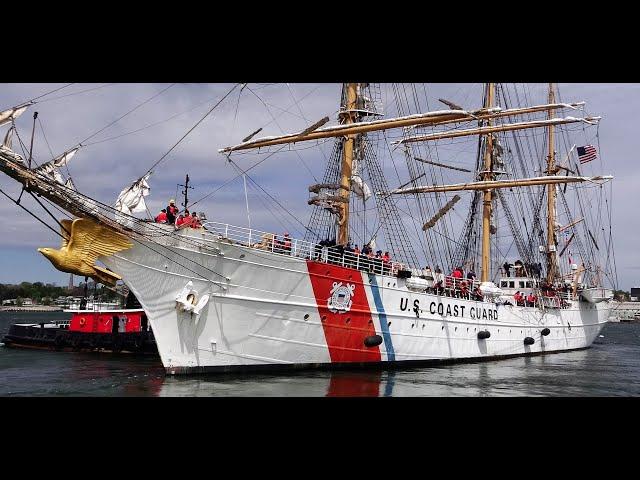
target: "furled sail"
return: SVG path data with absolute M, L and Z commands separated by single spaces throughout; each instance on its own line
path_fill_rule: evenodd
M 352 175 L 351 180 L 351 185 L 352 189 L 355 193 L 366 201 L 371 197 L 372 193 L 369 187 L 359 175 Z
M 61 184 L 65 184 L 65 180 L 58 169 L 61 167 L 66 166 L 73 156 L 76 154 L 80 147 L 77 147 L 60 155 L 36 168 L 34 172 L 42 174 L 52 179 Z
M 20 107 L 14 107 L 10 109 L 0 112 L 0 126 L 10 122 L 21 115 L 28 107 L 28 105 Z
M 143 177 L 135 182 L 129 187 L 123 190 L 117 199 L 115 207 L 118 211 L 129 215 L 133 213 L 145 212 L 147 209 L 144 198 L 149 195 L 150 189 L 149 184 L 146 182 L 151 174 L 150 172 Z
M 12 139 L 15 128 L 12 126 L 7 132 L 3 141 L 2 148 L 12 150 Z
M 11 156 L 12 160 L 20 163 L 24 163 L 24 162 L 21 156 L 12 150 L 12 142 L 13 134 L 16 128 L 12 126 L 7 132 L 4 139 L 2 144 L 0 146 L 0 151 L 7 154 Z

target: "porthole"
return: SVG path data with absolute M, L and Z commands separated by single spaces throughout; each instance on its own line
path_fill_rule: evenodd
M 245 254 L 242 254 L 238 257 L 241 259 L 245 258 Z
M 370 319 L 369 321 L 368 321 L 369 326 L 370 325 L 374 322 Z
M 388 323 L 388 327 L 390 327 L 392 322 L 389 321 Z
M 440 328 L 443 330 L 444 330 L 444 325 Z
M 454 331 L 458 331 L 457 330 L 458 327 L 455 327 L 454 330 Z
M 422 327 L 423 330 L 425 328 L 425 324 L 423 324 Z
M 412 323 L 411 328 L 414 328 L 415 326 L 415 324 L 413 324 Z
M 350 318 L 347 318 L 345 322 L 347 324 L 349 324 L 351 320 Z
M 324 322 L 325 322 L 327 317 L 325 316 L 327 315 L 323 315 L 321 319 L 323 323 Z
M 393 287 L 396 287 L 396 284 L 394 282 Z
M 304 319 L 306 322 L 309 318 L 309 314 L 305 314 L 304 317 Z
M 469 329 L 467 326 L 467 331 L 468 333 Z

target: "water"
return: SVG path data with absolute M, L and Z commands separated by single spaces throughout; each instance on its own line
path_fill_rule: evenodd
M 608 323 L 590 349 L 580 351 L 478 363 L 390 371 L 340 372 L 299 372 L 287 374 L 232 374 L 191 377 L 166 377 L 159 359 L 121 355 L 36 351 L 0 347 L 0 396 L 297 396 L 301 397 L 346 396 L 491 396 L 640 396 L 640 323 Z M 66 319 L 67 313 L 16 313 L 0 312 L 0 335 L 5 335 L 11 323 Z

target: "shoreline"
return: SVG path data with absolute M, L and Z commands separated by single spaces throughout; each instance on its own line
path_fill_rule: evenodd
M 38 306 L 4 306 L 0 307 L 0 312 L 60 312 L 64 310 L 60 307 L 54 306 L 36 305 Z

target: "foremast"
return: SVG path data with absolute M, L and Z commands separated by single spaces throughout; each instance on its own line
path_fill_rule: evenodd
M 346 245 L 349 240 L 349 215 L 351 184 L 352 171 L 354 155 L 354 146 L 356 134 L 347 134 L 345 138 L 342 158 L 339 196 L 342 200 L 340 203 L 340 213 L 338 216 L 338 228 L 337 245 Z M 346 109 L 340 115 L 341 123 L 348 125 L 355 123 L 357 119 L 357 89 L 358 85 L 355 83 L 346 83 Z

